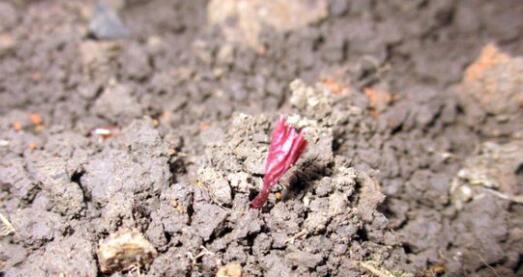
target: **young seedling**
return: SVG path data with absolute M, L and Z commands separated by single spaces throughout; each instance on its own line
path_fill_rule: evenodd
M 277 122 L 275 128 L 272 133 L 267 159 L 265 165 L 265 175 L 263 179 L 263 185 L 262 189 L 256 197 L 251 203 L 251 208 L 261 208 L 268 198 L 271 189 L 278 181 L 296 162 L 303 152 L 307 144 L 302 131 L 298 132 L 295 128 L 289 126 L 284 117 L 282 115 Z

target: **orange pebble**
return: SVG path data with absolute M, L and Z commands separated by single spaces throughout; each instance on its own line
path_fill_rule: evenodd
M 200 123 L 200 126 L 199 126 L 201 130 L 207 130 L 210 126 L 208 123 L 204 122 Z
M 30 115 L 30 119 L 33 124 L 36 125 L 41 125 L 43 121 L 41 116 L 37 113 L 31 113 Z
M 160 123 L 158 119 L 153 119 L 152 122 L 153 127 L 158 127 Z
M 369 98 L 371 107 L 373 112 L 372 113 L 374 117 L 378 116 L 380 112 L 382 112 L 393 100 L 393 96 L 390 92 L 383 90 L 378 89 L 369 87 L 365 88 L 364 87 L 364 92 L 367 97 Z
M 18 131 L 22 130 L 22 125 L 21 123 L 17 121 L 18 122 L 14 122 L 13 125 L 12 125 L 15 130 Z
M 333 94 L 338 95 L 343 93 L 345 89 L 345 87 L 334 79 L 332 78 L 323 78 L 321 81 L 325 87 L 330 90 Z

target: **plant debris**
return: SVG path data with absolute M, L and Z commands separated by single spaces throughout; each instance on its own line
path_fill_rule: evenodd
M 221 267 L 220 268 L 217 273 L 216 276 L 217 277 L 242 277 L 242 268 L 240 264 L 239 263 L 235 263 L 233 262 Z
M 13 226 L 9 220 L 2 214 L 0 212 L 0 220 L 2 224 L 2 226 L 0 229 L 0 236 L 6 236 L 14 233 L 15 231 L 14 227 Z
M 118 271 L 126 271 L 135 268 L 139 268 L 151 264 L 154 259 L 157 255 L 156 249 L 152 246 L 150 242 L 145 239 L 143 235 L 136 230 L 122 230 L 113 234 L 100 243 L 97 253 L 101 271 L 104 273 L 110 273 Z

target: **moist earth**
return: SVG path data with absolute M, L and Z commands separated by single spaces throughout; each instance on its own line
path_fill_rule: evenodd
M 523 276 L 523 56 L 523 4 L 518 1 L 274 1 L 171 1 L 161 0 L 49 1 L 12 0 L 0 2 L 0 202 L 1 225 L 0 270 L 2 276 L 334 276 Z M 303 129 L 309 143 L 303 156 L 272 190 L 268 201 L 259 211 L 248 206 L 261 187 L 271 130 L 281 113 L 293 127 Z

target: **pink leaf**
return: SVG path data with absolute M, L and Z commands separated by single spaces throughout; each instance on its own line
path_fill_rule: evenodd
M 263 185 L 262 189 L 256 197 L 251 203 L 251 208 L 261 208 L 268 198 L 271 187 L 275 185 L 278 181 L 296 162 L 303 152 L 307 144 L 303 132 L 299 132 L 294 128 L 288 125 L 283 116 L 281 116 L 277 122 L 272 134 L 271 141 L 269 148 L 268 155 L 265 165 L 265 175 L 263 181 Z

